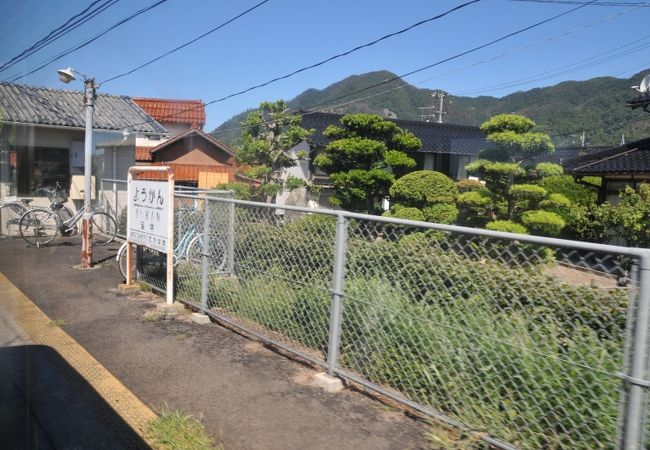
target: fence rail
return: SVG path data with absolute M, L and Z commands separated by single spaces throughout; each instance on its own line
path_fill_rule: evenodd
M 319 210 L 177 193 L 176 200 L 175 240 L 195 242 L 178 260 L 175 270 L 176 298 L 218 319 L 326 368 L 328 372 L 390 397 L 453 426 L 465 428 L 495 446 L 507 449 L 639 449 L 646 448 L 650 287 L 650 250 L 645 250 L 394 219 L 327 210 Z M 138 277 L 164 289 L 155 268 L 140 267 Z

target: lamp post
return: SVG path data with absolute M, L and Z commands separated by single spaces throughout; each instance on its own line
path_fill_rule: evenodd
M 82 75 L 85 87 L 84 94 L 85 118 L 85 135 L 84 158 L 84 214 L 82 218 L 82 240 L 81 269 L 87 269 L 92 268 L 92 230 L 91 211 L 92 175 L 93 124 L 94 102 L 96 95 L 96 88 L 99 86 L 94 83 L 94 78 L 90 78 L 83 74 L 70 68 L 59 70 L 57 72 L 61 81 L 66 84 L 76 79 L 74 73 Z

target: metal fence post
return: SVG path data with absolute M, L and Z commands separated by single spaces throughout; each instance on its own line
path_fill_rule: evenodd
M 114 218 L 115 218 L 117 222 L 119 218 L 118 213 L 118 193 L 117 182 L 113 181 L 112 184 L 113 184 L 114 202 L 113 209 L 114 207 Z
M 328 352 L 327 359 L 327 371 L 328 375 L 333 376 L 337 365 L 340 347 L 340 342 L 342 311 L 342 304 L 344 293 L 344 284 L 347 238 L 347 220 L 341 213 L 337 217 L 335 244 L 335 251 L 333 269 L 331 310 L 329 330 Z
M 625 419 L 624 438 L 624 450 L 639 450 L 645 447 L 643 441 L 645 433 L 644 427 L 646 411 L 644 398 L 648 387 L 647 373 L 648 359 L 648 339 L 650 320 L 650 253 L 645 253 L 640 258 L 640 263 L 638 271 L 639 290 L 631 351 L 631 361 L 629 374 L 625 378 L 628 384 L 627 403 L 627 411 Z
M 228 207 L 228 219 L 227 242 L 227 265 L 226 269 L 228 274 L 231 276 L 235 276 L 234 263 L 235 237 L 235 204 L 229 202 Z
M 201 305 L 201 309 L 204 314 L 207 310 L 208 304 L 209 270 L 210 238 L 210 221 L 211 217 L 210 208 L 210 202 L 206 195 L 204 202 L 204 210 L 203 231 L 202 240 L 203 240 L 202 253 L 201 297 L 200 299 Z

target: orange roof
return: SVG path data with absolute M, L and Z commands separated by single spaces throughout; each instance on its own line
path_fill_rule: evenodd
M 211 166 L 188 164 L 166 163 L 153 163 L 154 166 L 167 166 L 171 168 L 174 174 L 175 181 L 191 181 L 198 182 L 200 172 L 223 173 L 227 173 L 229 181 L 234 181 L 235 177 L 235 167 L 225 165 Z M 161 180 L 166 179 L 167 175 L 165 172 L 144 172 L 135 176 L 138 179 Z
M 181 100 L 133 97 L 132 100 L 158 122 L 168 122 L 188 124 L 195 128 L 202 129 L 205 123 L 205 106 L 201 100 Z
M 151 152 L 153 148 L 154 147 L 136 147 L 135 150 L 135 160 L 138 161 L 152 161 L 152 156 Z

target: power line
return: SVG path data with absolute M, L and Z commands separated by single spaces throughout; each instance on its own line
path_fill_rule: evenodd
M 29 72 L 14 76 L 9 82 L 14 82 L 34 73 L 42 69 L 52 63 L 88 45 L 116 28 L 126 23 L 142 14 L 147 12 L 155 8 L 168 1 L 169 0 L 158 0 L 153 3 L 120 20 L 95 36 L 74 47 L 62 52 L 38 66 Z
M 465 51 L 452 56 L 401 75 L 396 76 L 375 84 L 332 99 L 309 106 L 307 109 L 315 108 L 359 93 L 367 91 L 374 88 L 428 69 L 459 58 L 466 55 L 487 47 L 529 30 L 537 27 L 581 9 L 595 2 L 597 0 L 591 0 L 590 2 L 556 15 L 544 20 L 512 32 L 486 43 Z
M 0 71 L 3 71 L 13 66 L 39 51 L 90 20 L 117 3 L 120 0 L 103 0 L 104 2 L 95 9 L 91 9 L 101 0 L 96 0 L 85 9 L 70 18 L 63 24 L 51 31 L 44 37 L 29 47 L 0 66 Z
M 250 87 L 245 89 L 205 103 L 203 106 L 209 106 L 260 88 L 291 77 L 297 74 L 323 65 L 334 60 L 371 46 L 375 45 L 384 40 L 404 33 L 412 29 L 422 25 L 442 18 L 454 12 L 473 4 L 482 0 L 472 0 L 455 7 L 445 12 L 418 22 L 400 30 L 383 36 L 365 44 L 357 46 L 342 53 L 337 54 L 313 64 L 301 68 L 289 73 Z M 160 120 L 173 117 L 180 114 L 198 109 L 201 106 L 197 106 L 163 117 Z M 141 125 L 141 123 L 130 125 L 133 126 Z
M 100 83 L 102 85 L 106 83 L 131 74 L 180 50 L 213 33 L 256 9 L 271 0 L 263 0 L 252 7 L 219 25 L 189 41 L 150 60 L 134 68 L 129 71 L 112 77 Z
M 639 6 L 645 7 L 649 6 L 639 2 L 620 2 L 608 1 L 596 2 L 592 4 L 588 2 L 584 1 L 568 0 L 509 0 L 515 2 L 538 3 L 572 5 L 577 5 L 581 4 L 585 5 L 598 6 L 620 7 Z
M 646 35 L 645 37 L 615 48 L 581 60 L 571 64 L 560 67 L 534 75 L 511 81 L 460 92 L 454 95 L 462 96 L 493 91 L 500 90 L 523 85 L 552 78 L 584 69 L 607 62 L 644 50 L 648 49 L 648 43 L 644 43 L 640 45 L 601 59 L 595 59 L 631 45 L 649 39 L 650 35 Z
M 546 38 L 521 47 L 516 48 L 495 56 L 455 69 L 450 70 L 441 74 L 410 84 L 404 84 L 370 95 L 354 99 L 349 101 L 328 106 L 329 107 L 314 110 L 313 107 L 305 107 L 311 111 L 307 113 L 301 112 L 303 115 L 322 111 L 327 109 L 336 108 L 383 95 L 393 91 L 406 88 L 410 86 L 423 84 L 428 81 L 455 73 L 490 62 L 494 61 L 518 52 L 529 49 L 535 46 L 549 42 L 556 39 L 565 37 L 571 34 L 582 31 L 608 20 L 614 19 L 637 10 L 638 6 L 621 12 L 607 16 L 601 18 L 577 28 L 552 36 Z M 240 126 L 216 131 L 222 133 L 247 128 Z M 626 45 L 630 45 L 645 38 L 633 41 Z M 641 5 L 648 5 L 650 2 L 646 2 Z M 613 49 L 609 52 L 617 50 Z M 348 95 L 354 95 L 353 93 Z

